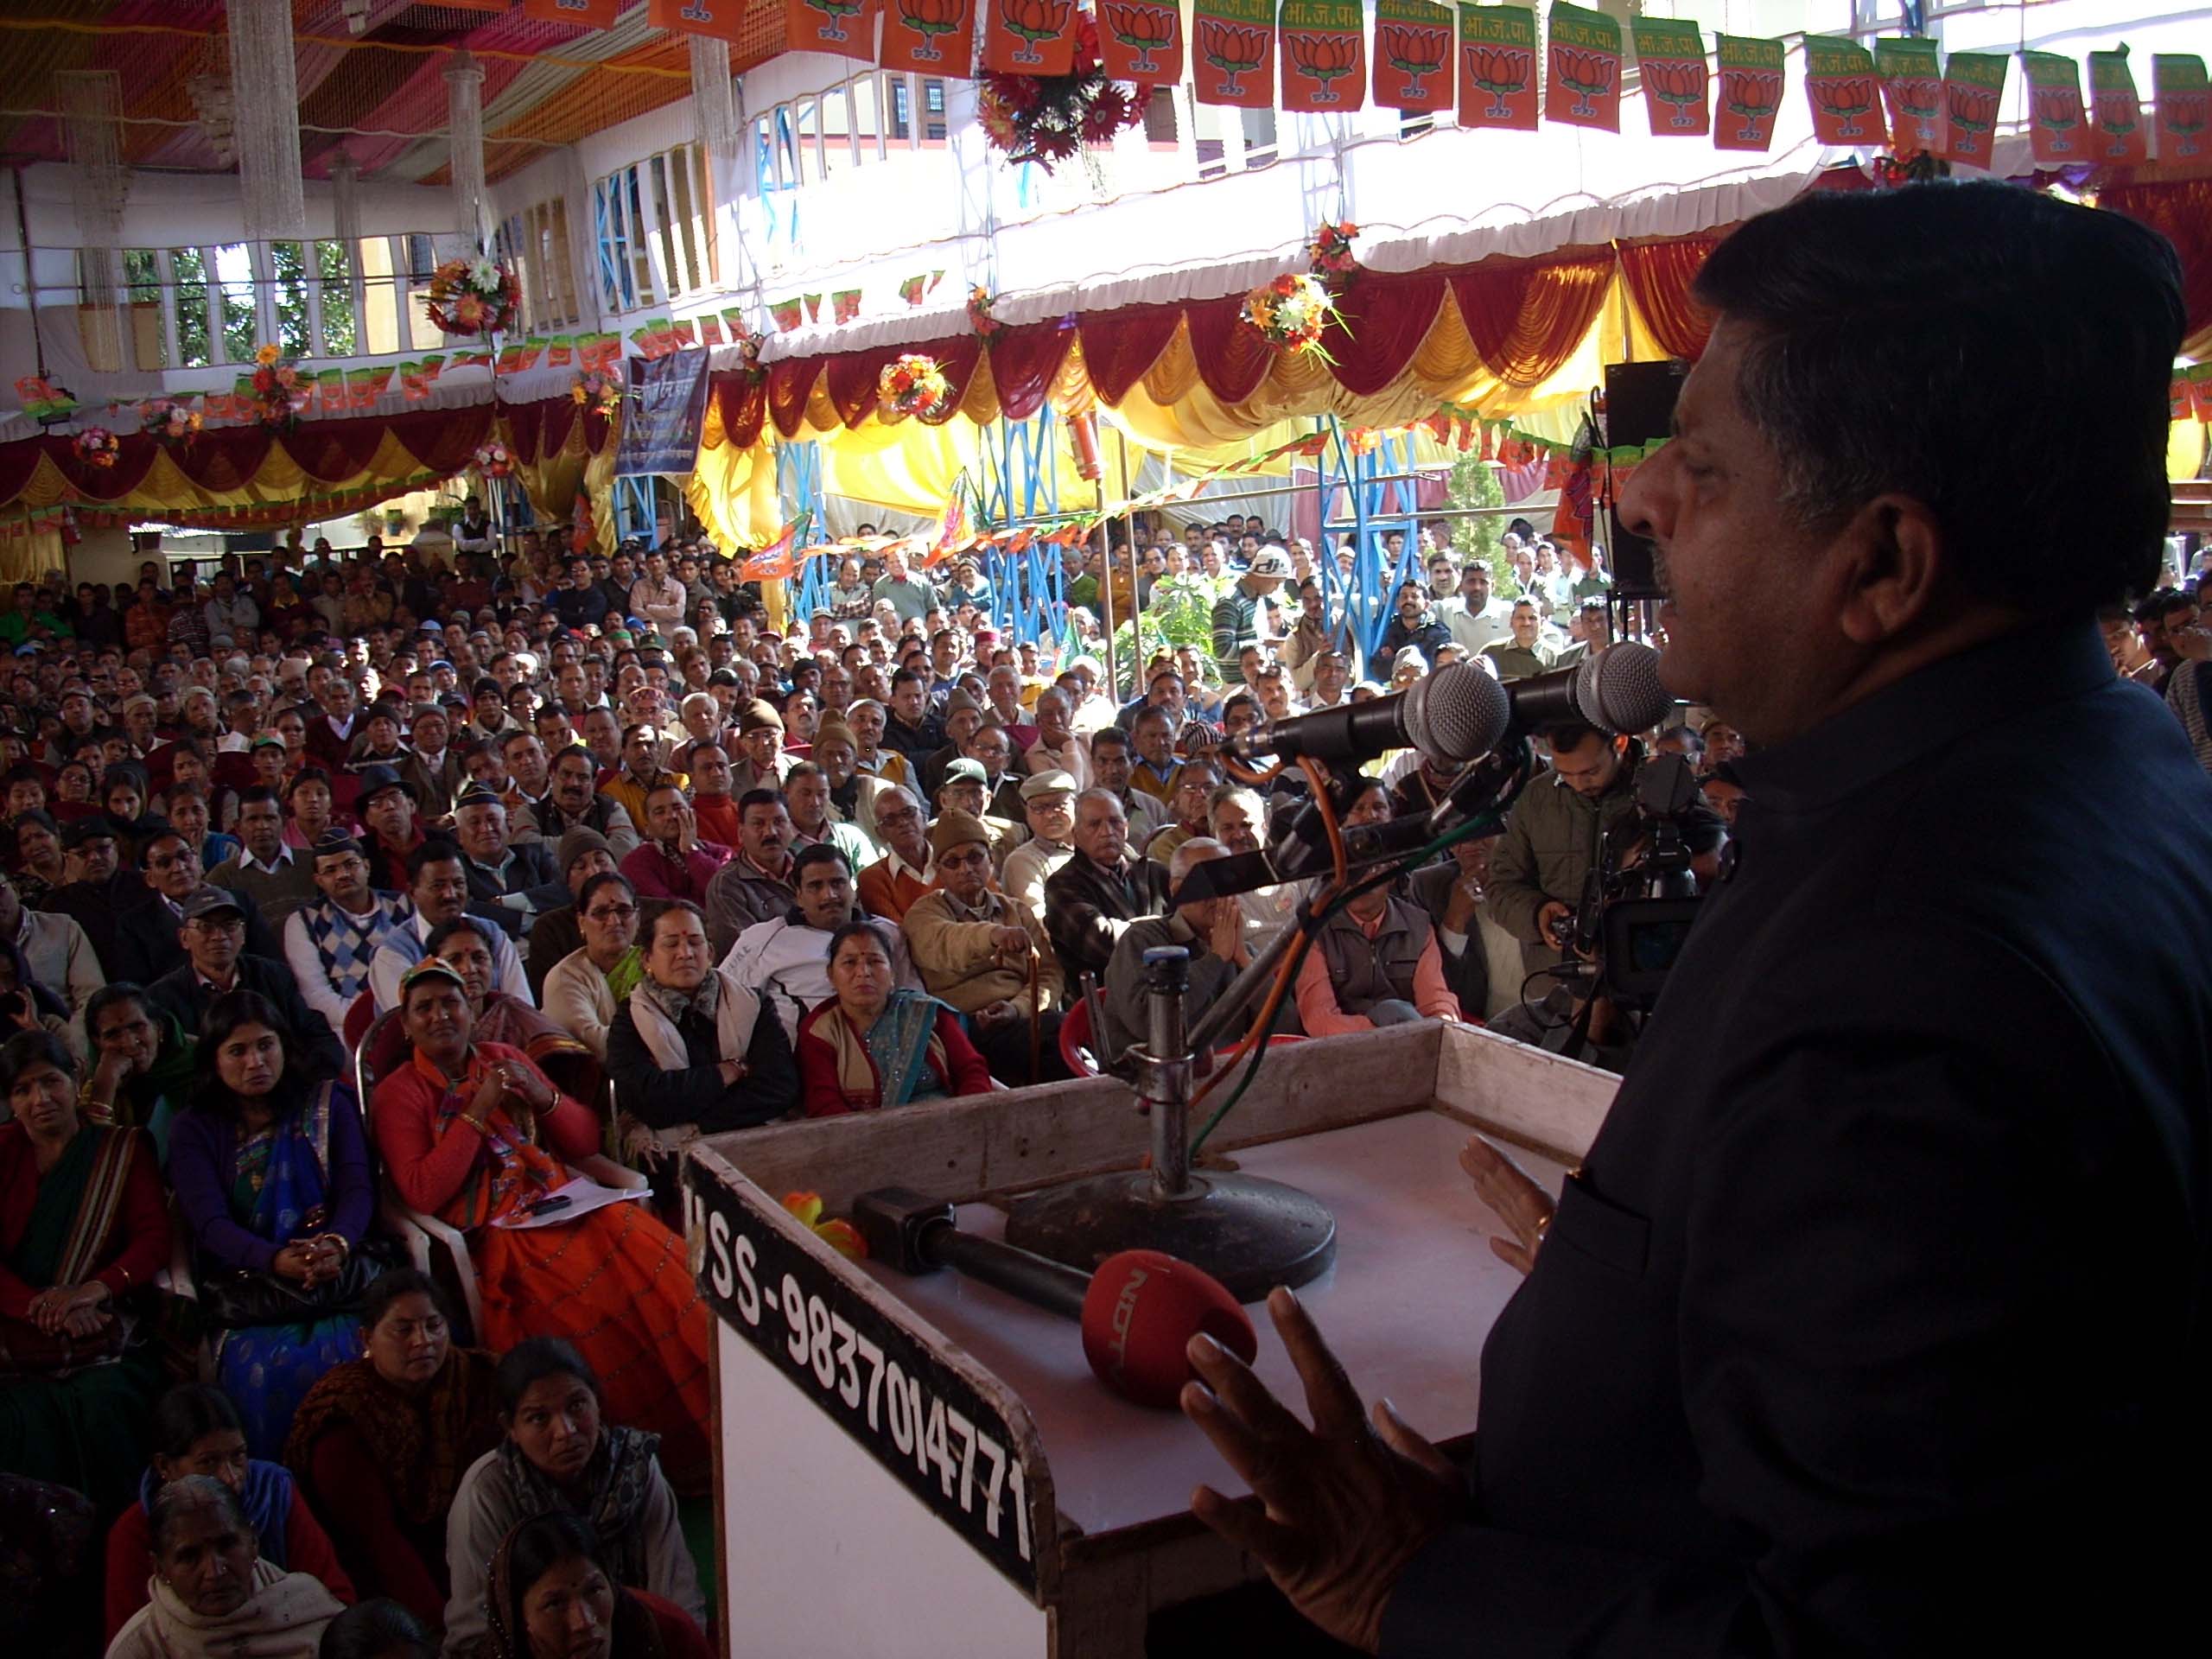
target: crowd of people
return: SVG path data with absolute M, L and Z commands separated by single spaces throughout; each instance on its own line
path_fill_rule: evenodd
M 586 556 L 527 534 L 506 555 L 285 547 L 202 580 L 149 560 L 135 586 L 22 584 L 0 627 L 15 656 L 0 701 L 0 1010 L 13 1021 L 0 1065 L 0 1498 L 23 1619 L 73 1651 L 82 1606 L 101 1606 L 111 1654 L 695 1654 L 711 1620 L 677 1516 L 711 1471 L 705 1315 L 661 1200 L 542 1210 L 579 1174 L 618 1191 L 699 1135 L 907 1106 L 1112 1067 L 1144 1029 L 1144 953 L 1185 946 L 1193 1021 L 1296 914 L 1308 882 L 1216 895 L 1192 872 L 1273 842 L 1307 785 L 1237 766 L 1229 741 L 1268 722 L 1377 696 L 1462 658 L 1510 680 L 1558 667 L 1611 639 L 1605 581 L 1518 523 L 1492 563 L 1390 537 L 1394 613 L 1372 653 L 1357 648 L 1305 543 L 1234 514 L 1222 524 L 1147 527 L 1116 561 L 1069 555 L 1078 640 L 1104 581 L 1151 608 L 1203 613 L 1210 639 L 1155 654 L 1117 690 L 1096 656 L 1001 635 L 973 563 L 918 569 L 896 548 L 842 562 L 824 606 L 779 629 L 731 562 L 690 545 Z M 1590 982 L 1557 975 L 1592 869 L 1636 856 L 1639 768 L 1679 754 L 1699 782 L 1688 843 L 1707 871 L 1745 804 L 1735 732 L 1694 715 L 1632 739 L 1568 725 L 1541 734 L 1544 763 L 1505 825 L 1331 916 L 1276 1014 L 1280 1032 L 1318 1037 L 1433 1017 L 1466 1019 L 1618 1066 L 1633 1024 L 1586 1017 Z M 2115 672 L 2161 690 L 2212 767 L 2197 589 L 2174 586 L 2105 622 Z M 1378 758 L 1335 804 L 1346 826 L 1430 810 L 1452 780 L 1411 751 Z M 409 1231 L 464 1245 L 443 1282 L 400 1264 Z

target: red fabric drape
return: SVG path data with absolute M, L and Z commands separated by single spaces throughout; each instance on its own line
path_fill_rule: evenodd
M 749 448 L 759 440 L 766 414 L 766 377 L 737 370 L 721 374 L 715 381 L 714 395 L 717 397 L 726 436 L 741 448 Z
M 1334 377 L 1349 392 L 1363 397 L 1378 393 L 1397 378 L 1433 325 L 1441 304 L 1446 283 L 1441 274 L 1415 272 L 1402 276 L 1366 274 L 1337 299 L 1339 319 L 1325 331 L 1322 346 L 1335 359 Z
M 1689 289 L 1698 270 L 1720 239 L 1716 236 L 1698 236 L 1662 242 L 1623 244 L 1618 248 L 1622 273 L 1633 301 L 1662 350 L 1670 356 L 1693 361 L 1701 354 L 1711 333 L 1712 319 L 1690 299 Z
M 766 385 L 766 408 L 779 432 L 787 439 L 797 436 L 812 388 L 823 367 L 823 359 L 816 357 L 782 359 L 771 365 Z
M 2107 186 L 2097 197 L 2100 207 L 2120 213 L 2161 232 L 2173 243 L 2182 265 L 2185 350 L 2196 356 L 2212 347 L 2212 178 Z
M 994 336 L 990 349 L 994 380 L 1005 418 L 1014 421 L 1027 420 L 1041 407 L 1052 380 L 1060 366 L 1074 332 L 1057 320 L 1005 328 Z
M 142 435 L 122 437 L 116 464 L 106 467 L 87 467 L 77 459 L 71 437 L 47 436 L 32 442 L 43 448 L 73 488 L 82 497 L 96 500 L 113 500 L 128 494 L 143 484 L 154 462 L 156 452 L 156 441 Z M 191 447 L 200 449 L 207 435 L 203 434 L 201 442 Z
M 881 369 L 902 353 L 894 346 L 837 354 L 826 359 L 825 391 L 842 423 L 849 429 L 855 428 L 875 408 Z
M 310 479 L 320 484 L 334 484 L 356 475 L 371 463 L 389 429 L 385 423 L 376 418 L 306 423 L 278 438 L 284 450 Z
M 1610 247 L 1544 262 L 1495 259 L 1450 275 L 1450 284 L 1474 348 L 1486 367 L 1509 385 L 1528 389 L 1543 382 L 1561 367 L 1597 318 L 1614 261 Z
M 45 451 L 45 439 L 33 438 L 0 446 L 0 503 L 11 502 L 21 494 Z
M 1081 339 L 1087 373 L 1100 401 L 1110 406 L 1119 404 L 1135 383 L 1152 367 L 1172 340 L 1184 312 L 1179 304 L 1126 308 L 1085 319 L 1081 327 Z
M 1191 346 L 1199 378 L 1224 404 L 1236 404 L 1252 396 L 1264 380 L 1274 360 L 1274 353 L 1262 336 L 1242 320 L 1243 296 L 1189 304 L 1185 308 Z

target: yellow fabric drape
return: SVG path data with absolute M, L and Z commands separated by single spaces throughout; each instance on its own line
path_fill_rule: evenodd
M 168 512 L 200 512 L 231 508 L 282 506 L 306 498 L 328 498 L 371 488 L 385 488 L 394 496 L 435 481 L 440 475 L 426 468 L 391 430 L 386 431 L 367 464 L 348 478 L 330 482 L 309 478 L 281 444 L 273 445 L 254 477 L 235 490 L 206 490 L 193 483 L 166 451 L 157 454 L 138 488 L 112 500 L 82 504 L 52 457 L 42 454 L 24 485 L 19 505 L 33 508 L 64 504 L 88 505 L 94 511 L 136 513 L 154 518 Z
M 586 494 L 591 505 L 594 550 L 611 556 L 617 545 L 612 489 L 622 418 L 619 411 L 612 423 L 607 442 L 597 455 L 588 452 L 584 434 L 585 421 L 580 416 L 571 422 L 561 448 L 552 454 L 524 460 L 510 429 L 504 433 L 517 457 L 515 476 L 522 485 L 533 512 L 543 518 L 571 523 L 577 493 Z

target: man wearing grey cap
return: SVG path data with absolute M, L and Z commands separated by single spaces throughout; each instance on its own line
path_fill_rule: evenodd
M 1074 855 L 1072 803 L 1078 786 L 1075 779 L 1065 771 L 1047 771 L 1030 778 L 1020 785 L 1020 794 L 1030 838 L 1006 855 L 1001 884 L 1007 895 L 1040 917 L 1043 912 L 1045 882 Z

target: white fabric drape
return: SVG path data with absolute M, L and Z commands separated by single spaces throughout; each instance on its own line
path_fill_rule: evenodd
M 471 250 L 480 250 L 485 245 L 486 180 L 483 141 L 482 89 L 483 72 L 471 54 L 462 49 L 442 73 L 448 86 L 450 168 L 457 235 Z
M 246 240 L 296 240 L 305 238 L 307 227 L 302 169 L 296 60 L 290 0 L 228 0 L 227 11 L 232 89 L 251 89 L 251 96 L 233 99 L 232 119 L 240 177 L 244 235 Z

